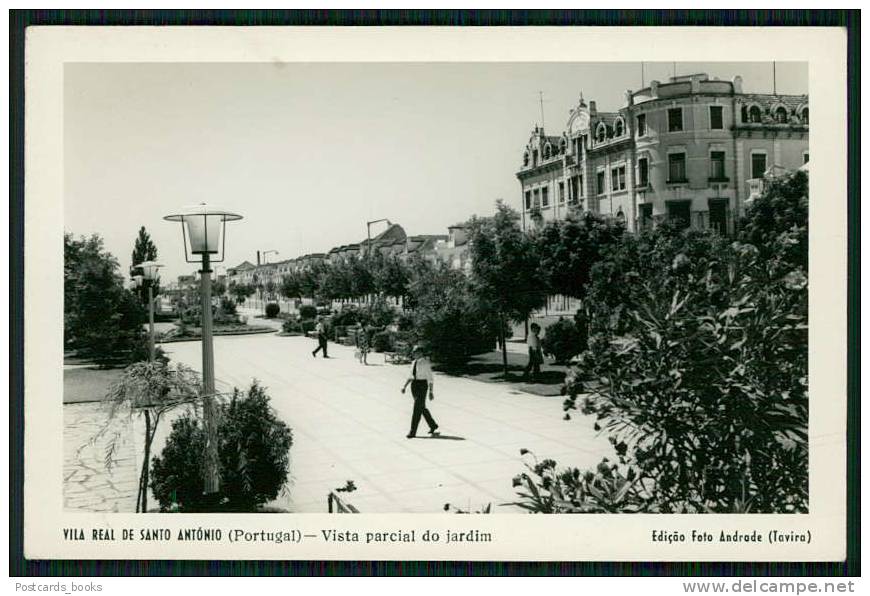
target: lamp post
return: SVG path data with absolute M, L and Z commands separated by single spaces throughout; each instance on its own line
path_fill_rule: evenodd
M 214 399 L 215 391 L 212 328 L 211 279 L 211 262 L 223 262 L 225 242 L 225 222 L 243 219 L 241 215 L 230 212 L 202 203 L 183 209 L 181 213 L 164 216 L 165 221 L 181 222 L 186 262 L 201 263 L 202 353 L 203 405 L 204 425 L 206 432 L 206 464 L 204 488 L 204 494 L 216 494 L 219 490 L 219 466 L 217 444 L 217 429 L 215 424 Z
M 162 265 L 152 261 L 147 261 L 137 265 L 142 271 L 142 276 L 145 282 L 147 282 L 148 294 L 149 324 L 149 353 L 151 363 L 155 360 L 156 353 L 154 327 L 154 301 L 153 288 L 155 283 L 159 278 L 159 274 L 158 270 Z
M 261 253 L 263 260 L 263 265 L 267 264 L 267 255 L 271 253 L 272 254 L 279 254 L 279 251 L 275 250 L 266 250 L 261 252 Z
M 388 226 L 392 224 L 389 219 L 384 218 L 382 219 L 378 219 L 366 222 L 367 232 L 367 246 L 366 255 L 370 254 L 371 248 L 371 241 L 370 228 L 372 224 L 382 222 L 387 222 Z

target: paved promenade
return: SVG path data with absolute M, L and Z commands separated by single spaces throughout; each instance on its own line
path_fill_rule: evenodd
M 436 374 L 435 399 L 430 408 L 440 426 L 441 438 L 426 438 L 426 424 L 421 422 L 418 439 L 407 440 L 412 402 L 409 394 L 399 393 L 410 367 L 384 364 L 381 356 L 373 353 L 367 368 L 353 359 L 353 348 L 329 344 L 330 359 L 310 357 L 316 342 L 308 338 L 264 335 L 215 338 L 215 372 L 219 382 L 246 388 L 254 377 L 267 387 L 274 408 L 293 430 L 294 442 L 291 452 L 291 485 L 273 506 L 297 512 L 325 512 L 327 492 L 352 479 L 359 489 L 347 497 L 361 512 L 441 512 L 445 503 L 474 511 L 492 502 L 495 512 L 506 512 L 517 509 L 494 506 L 516 500 L 511 478 L 524 470 L 519 450 L 527 447 L 541 458 L 555 458 L 561 465 L 592 466 L 613 453 L 607 440 L 592 430 L 593 420 L 579 415 L 570 421 L 562 421 L 561 397 L 538 397 L 515 391 L 506 386 Z M 165 345 L 170 358 L 199 370 L 201 354 L 199 342 Z

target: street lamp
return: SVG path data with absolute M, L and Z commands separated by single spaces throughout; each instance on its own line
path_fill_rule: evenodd
M 225 222 L 241 220 L 243 216 L 203 203 L 182 209 L 182 213 L 164 216 L 165 221 L 181 222 L 186 262 L 201 263 L 202 352 L 203 398 L 204 425 L 206 432 L 206 464 L 204 494 L 213 494 L 219 492 L 219 474 L 217 442 L 217 430 L 215 425 L 214 398 L 215 392 L 213 343 L 212 334 L 211 275 L 211 262 L 222 262 L 224 258 L 225 236 Z
M 164 266 L 153 261 L 147 261 L 139 264 L 138 266 L 142 271 L 142 277 L 147 284 L 148 290 L 149 324 L 149 353 L 151 363 L 155 360 L 156 351 L 155 346 L 154 323 L 154 301 L 153 288 L 159 277 L 158 269 Z
M 267 255 L 271 253 L 275 254 L 279 254 L 279 251 L 275 250 L 265 250 L 267 251 L 262 251 L 261 253 L 263 260 L 263 265 L 267 264 Z
M 366 222 L 367 230 L 367 248 L 366 255 L 370 254 L 371 248 L 371 241 L 370 228 L 372 224 L 382 222 L 386 222 L 388 226 L 392 224 L 389 219 L 384 218 L 382 219 L 378 219 Z

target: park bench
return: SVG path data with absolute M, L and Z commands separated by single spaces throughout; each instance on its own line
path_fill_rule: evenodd
M 384 352 L 386 362 L 392 364 L 396 364 L 398 365 L 411 363 L 413 359 L 411 356 L 411 348 L 406 342 L 397 342 L 395 345 L 396 350 Z

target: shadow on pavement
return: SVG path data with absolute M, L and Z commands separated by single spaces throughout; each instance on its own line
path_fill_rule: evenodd
M 434 439 L 447 440 L 462 441 L 466 440 L 464 437 L 448 435 L 436 434 L 434 435 L 422 435 L 415 438 L 422 439 Z

